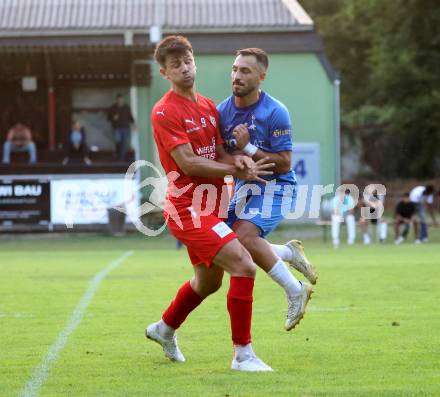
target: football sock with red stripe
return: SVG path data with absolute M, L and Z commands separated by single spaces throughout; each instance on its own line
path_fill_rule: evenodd
M 239 345 L 245 345 L 251 342 L 251 330 L 252 308 L 253 296 L 254 278 L 231 276 L 229 290 L 227 296 L 227 307 L 230 316 L 232 336 L 233 343 Z
M 163 314 L 162 319 L 166 324 L 174 329 L 178 329 L 185 320 L 188 315 L 205 299 L 198 295 L 192 288 L 188 280 L 186 283 L 181 286 L 176 295 L 176 296 L 169 306 Z

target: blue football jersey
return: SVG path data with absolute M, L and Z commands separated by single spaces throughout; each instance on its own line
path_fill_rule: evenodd
M 220 128 L 221 134 L 225 142 L 226 148 L 230 153 L 236 149 L 236 141 L 232 133 L 236 125 L 247 123 L 250 136 L 250 142 L 261 150 L 274 153 L 285 151 L 292 151 L 293 146 L 292 135 L 292 127 L 289 113 L 285 105 L 265 92 L 261 92 L 259 99 L 256 103 L 250 106 L 243 108 L 236 107 L 234 100 L 234 96 L 230 96 L 217 106 L 220 116 Z M 268 180 L 275 179 L 279 182 L 289 183 L 293 183 L 295 180 L 293 169 L 284 174 L 275 174 L 263 178 Z

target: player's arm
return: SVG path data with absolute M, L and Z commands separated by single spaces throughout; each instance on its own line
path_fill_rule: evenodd
M 273 164 L 263 160 L 255 163 L 255 167 L 251 168 L 240 169 L 233 164 L 224 163 L 198 156 L 194 152 L 191 145 L 187 143 L 175 147 L 170 154 L 184 173 L 189 176 L 212 177 L 223 177 L 227 175 L 231 175 L 240 179 L 247 180 L 257 180 L 264 181 L 259 177 L 266 175 L 270 175 L 274 172 L 267 170 L 273 167 Z
M 216 147 L 217 161 L 228 164 L 231 164 L 241 170 L 245 168 L 252 168 L 255 163 L 250 157 L 243 154 L 237 151 L 232 153 L 227 152 L 223 145 L 217 145 Z M 268 161 L 266 156 L 265 161 L 266 162 Z
M 257 161 L 263 158 L 267 157 L 269 161 L 275 164 L 273 171 L 281 174 L 286 173 L 291 169 L 292 163 L 292 151 L 268 152 L 262 150 L 254 146 L 247 150 L 248 146 L 246 145 L 250 144 L 250 137 L 248 129 L 246 125 L 240 124 L 234 128 L 233 134 L 235 138 L 237 143 L 236 145 L 238 149 L 243 150 L 254 160 Z
M 292 166 L 292 151 L 286 151 L 275 153 L 271 153 L 258 149 L 256 153 L 252 157 L 253 160 L 257 161 L 264 157 L 268 157 L 270 162 L 273 162 L 275 165 L 273 170 L 277 173 L 282 174 L 289 172 Z

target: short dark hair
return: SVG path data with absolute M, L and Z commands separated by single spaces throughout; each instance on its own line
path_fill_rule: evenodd
M 244 48 L 246 49 L 241 49 L 236 51 L 236 56 L 242 55 L 243 56 L 254 56 L 259 64 L 266 70 L 267 70 L 269 65 L 269 61 L 267 53 L 263 50 L 259 48 Z
M 165 67 L 166 59 L 169 55 L 179 56 L 183 55 L 187 52 L 193 53 L 193 49 L 191 44 L 187 38 L 183 36 L 177 35 L 173 35 L 165 38 L 160 41 L 157 45 L 154 53 L 154 57 L 157 62 L 163 67 Z
M 119 92 L 116 96 L 117 99 L 122 98 L 123 98 L 123 95 L 120 93 Z
M 409 197 L 410 195 L 410 193 L 409 192 L 405 192 L 403 195 L 403 197 Z
M 424 190 L 423 195 L 430 195 L 434 193 L 434 186 L 432 185 L 427 185 Z

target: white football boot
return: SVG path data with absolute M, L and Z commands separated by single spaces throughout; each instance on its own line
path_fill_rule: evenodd
M 179 362 L 184 362 L 185 358 L 179 348 L 177 344 L 177 338 L 175 333 L 171 335 L 167 336 L 161 335 L 158 328 L 158 323 L 153 323 L 148 326 L 145 331 L 145 334 L 147 338 L 161 345 L 166 357 L 172 361 Z
M 285 244 L 292 252 L 292 259 L 288 262 L 292 267 L 304 275 L 312 284 L 316 284 L 317 278 L 318 277 L 315 270 L 313 266 L 310 262 L 305 255 L 304 251 L 304 247 L 301 241 L 297 240 L 292 240 Z
M 311 285 L 303 282 L 301 282 L 301 292 L 298 294 L 287 296 L 288 304 L 288 309 L 287 318 L 285 324 L 285 329 L 288 331 L 292 330 L 300 321 L 303 317 L 305 313 L 306 306 L 311 297 L 313 290 Z
M 248 372 L 272 372 L 273 370 L 270 366 L 266 365 L 262 360 L 257 357 L 253 351 L 251 344 L 244 346 L 234 346 L 234 357 L 231 366 L 232 370 Z

